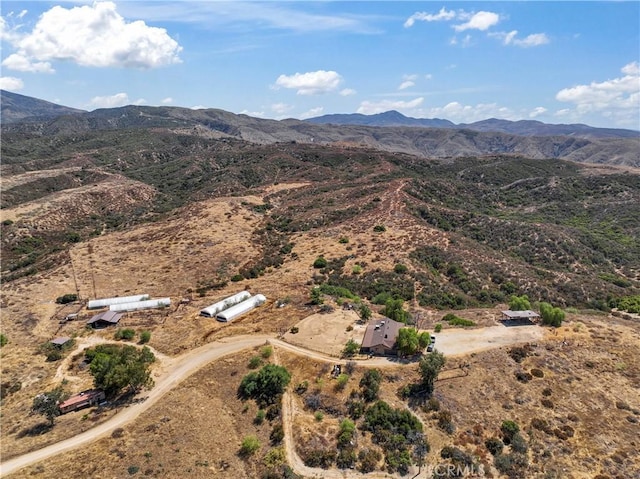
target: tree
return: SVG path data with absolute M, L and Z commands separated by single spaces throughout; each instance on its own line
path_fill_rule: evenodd
M 396 341 L 396 346 L 400 353 L 404 355 L 413 355 L 418 351 L 419 347 L 419 341 L 417 331 L 413 328 L 400 328 L 398 334 Z
M 366 322 L 366 321 L 370 320 L 372 316 L 372 312 L 368 305 L 364 304 L 366 303 L 361 303 L 358 309 L 358 313 L 361 319 Z
M 364 374 L 360 381 L 359 385 L 361 389 L 362 398 L 367 402 L 371 402 L 378 399 L 378 395 L 381 381 L 382 381 L 382 376 L 379 370 L 375 369 L 368 369 Z
M 268 364 L 259 371 L 250 373 L 243 378 L 238 390 L 238 394 L 241 398 L 246 399 L 253 398 L 261 407 L 274 404 L 289 383 L 291 378 L 290 374 L 287 369 L 281 366 L 272 364 Z
M 133 394 L 144 387 L 151 387 L 153 383 L 150 373 L 150 365 L 155 361 L 155 357 L 147 346 L 140 349 L 130 345 L 123 346 L 117 345 L 99 345 L 94 349 L 87 351 L 87 357 L 91 360 L 90 371 L 94 377 L 94 384 L 96 388 L 103 389 L 107 395 L 114 395 L 128 387 Z
M 147 330 L 145 330 L 140 332 L 140 341 L 139 339 L 140 344 L 145 344 L 149 342 L 151 338 L 151 332 Z
M 423 332 L 418 335 L 419 346 L 421 350 L 424 350 L 431 342 L 431 337 L 430 333 L 426 332 Z
M 327 260 L 322 256 L 318 256 L 320 257 L 317 257 L 313 264 L 313 267 L 317 269 L 325 268 L 327 265 Z
M 399 322 L 406 323 L 409 317 L 409 313 L 403 309 L 403 305 L 404 301 L 401 299 L 390 299 L 385 302 L 385 306 L 381 313 L 385 316 L 391 319 Z
M 530 301 L 527 295 L 517 296 L 518 295 L 513 295 L 510 300 L 509 305 L 509 309 L 513 311 L 522 311 L 531 309 Z
M 445 356 L 441 353 L 434 349 L 432 353 L 422 358 L 419 363 L 419 370 L 421 377 L 421 384 L 427 396 L 429 396 L 433 393 L 435 381 L 445 363 Z
M 345 345 L 345 346 L 342 352 L 343 356 L 347 357 L 351 357 L 355 355 L 359 350 L 360 349 L 360 345 L 355 341 L 353 339 L 349 339 Z
M 550 304 L 543 301 L 540 305 L 540 312 L 543 324 L 546 324 L 555 327 L 561 326 L 562 322 L 565 318 L 565 313 L 559 307 L 554 307 Z
M 517 423 L 511 420 L 504 420 L 501 426 L 501 430 L 504 444 L 510 444 L 514 436 L 519 433 L 520 429 Z
M 55 418 L 61 414 L 58 404 L 65 399 L 67 395 L 61 387 L 58 387 L 51 391 L 37 395 L 34 399 L 31 410 L 36 413 L 44 416 L 48 419 L 50 426 L 54 425 Z
M 311 291 L 310 296 L 310 300 L 311 304 L 317 305 L 321 305 L 324 301 L 322 292 L 320 288 L 318 287 L 314 287 Z

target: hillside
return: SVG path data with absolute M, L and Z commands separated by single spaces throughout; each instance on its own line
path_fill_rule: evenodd
M 85 112 L 81 110 L 55 104 L 50 102 L 18 94 L 4 90 L 0 90 L 1 119 L 3 124 L 18 122 L 29 120 L 52 118 L 62 115 L 76 114 Z

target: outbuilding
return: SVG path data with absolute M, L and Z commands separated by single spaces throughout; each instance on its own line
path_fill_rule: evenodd
M 216 319 L 222 322 L 229 322 L 263 304 L 266 302 L 266 298 L 263 294 L 258 294 L 229 308 L 217 314 Z
M 200 315 L 211 318 L 217 317 L 217 314 L 251 297 L 251 294 L 247 291 L 242 291 L 213 304 L 205 308 L 200 311 Z
M 517 311 L 508 310 L 506 311 L 502 311 L 502 320 L 507 321 L 522 320 L 535 321 L 541 316 L 534 311 L 529 310 Z
M 132 311 L 148 309 L 154 309 L 168 307 L 171 303 L 171 299 L 167 297 L 168 298 L 163 298 L 119 304 L 114 304 L 109 307 L 110 311 Z
M 61 348 L 70 341 L 71 341 L 71 337 L 59 337 L 50 341 L 50 343 L 57 347 Z
M 72 396 L 65 401 L 60 403 L 58 406 L 59 410 L 63 414 L 87 407 L 97 404 L 105 400 L 105 393 L 101 390 L 95 389 L 93 390 L 87 390 Z
M 119 304 L 135 302 L 144 300 L 149 299 L 150 296 L 147 294 L 142 294 L 140 295 L 127 296 L 119 297 L 107 298 L 92 300 L 88 301 L 87 308 L 90 309 L 97 309 L 107 307 L 112 305 Z
M 86 323 L 95 329 L 101 329 L 110 326 L 117 325 L 123 315 L 122 313 L 118 313 L 111 311 L 105 311 L 94 316 Z

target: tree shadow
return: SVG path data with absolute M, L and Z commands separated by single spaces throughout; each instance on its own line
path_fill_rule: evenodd
M 500 319 L 500 323 L 504 326 L 506 327 L 525 326 L 532 326 L 536 324 L 529 319 L 525 318 L 519 318 L 521 319 L 501 320 Z
M 33 437 L 45 434 L 50 431 L 54 427 L 48 422 L 42 422 L 35 425 L 22 430 L 17 434 L 17 438 L 29 437 Z

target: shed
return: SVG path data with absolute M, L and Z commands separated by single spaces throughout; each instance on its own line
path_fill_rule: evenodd
M 61 347 L 71 340 L 71 338 L 69 337 L 59 337 L 50 341 L 50 343 L 56 346 Z
M 371 321 L 366 328 L 361 347 L 361 352 L 380 355 L 397 355 L 398 352 L 395 346 L 398 334 L 400 329 L 406 326 L 402 323 L 386 318 L 382 319 Z
M 266 302 L 266 298 L 263 294 L 258 294 L 249 298 L 217 314 L 216 319 L 222 322 L 228 322 L 232 321 L 239 316 L 246 313 L 263 304 Z
M 105 311 L 94 316 L 86 323 L 95 329 L 100 329 L 109 326 L 118 324 L 119 320 L 122 318 L 123 314 L 110 311 Z
M 217 316 L 217 314 L 251 297 L 250 293 L 247 291 L 243 291 L 233 295 L 211 305 L 205 308 L 200 311 L 200 315 L 207 317 L 213 318 Z
M 534 320 L 540 317 L 538 313 L 530 310 L 516 311 L 509 310 L 505 311 L 502 311 L 502 320 Z
M 140 295 L 127 296 L 119 297 L 107 298 L 92 300 L 88 302 L 87 307 L 89 309 L 95 309 L 102 308 L 116 304 L 120 304 L 140 301 L 148 299 L 151 297 L 147 294 L 142 294 Z
M 154 309 L 168 307 L 171 303 L 171 299 L 167 297 L 168 298 L 162 298 L 142 301 L 132 302 L 120 304 L 114 304 L 109 307 L 110 311 L 133 311 L 147 309 Z
M 96 389 L 94 390 L 87 390 L 72 396 L 58 405 L 59 410 L 63 414 L 70 412 L 99 403 L 105 399 L 105 393 L 101 390 Z

